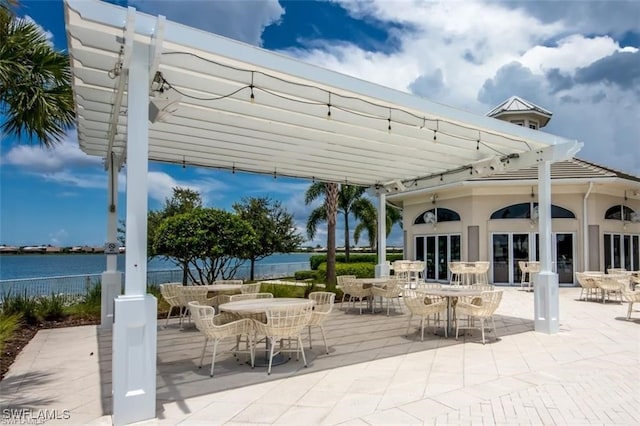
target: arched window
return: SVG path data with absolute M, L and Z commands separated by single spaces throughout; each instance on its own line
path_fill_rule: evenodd
M 491 215 L 490 219 L 531 219 L 531 203 L 519 203 L 502 208 L 496 211 Z M 551 217 L 554 219 L 566 218 L 575 219 L 574 213 L 567 209 L 552 204 L 551 209 Z M 539 203 L 533 203 L 533 208 L 536 209 Z
M 616 220 L 632 221 L 636 215 L 633 209 L 627 206 L 621 205 L 611 206 L 606 212 L 605 215 L 605 219 Z
M 450 209 L 446 208 L 435 208 L 426 211 L 422 213 L 415 219 L 414 224 L 437 223 L 453 221 L 460 221 L 460 215 L 456 212 Z

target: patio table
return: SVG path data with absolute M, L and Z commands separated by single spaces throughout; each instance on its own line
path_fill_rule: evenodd
M 259 299 L 251 299 L 229 302 L 219 305 L 219 311 L 228 312 L 243 318 L 254 318 L 258 314 L 265 314 L 269 308 L 296 305 L 306 305 L 313 304 L 314 300 L 297 298 L 263 298 Z M 266 339 L 266 350 L 263 357 L 255 357 L 255 366 L 266 367 L 269 365 L 269 339 Z M 272 366 L 286 363 L 290 359 L 280 354 L 273 357 Z
M 476 290 L 467 288 L 455 287 L 450 287 L 448 288 L 444 287 L 439 289 L 423 289 L 415 290 L 426 295 L 431 295 L 443 297 L 447 298 L 447 326 L 448 334 L 451 335 L 454 330 L 451 323 L 452 317 L 455 318 L 455 307 L 459 297 L 472 296 L 480 296 L 483 290 Z

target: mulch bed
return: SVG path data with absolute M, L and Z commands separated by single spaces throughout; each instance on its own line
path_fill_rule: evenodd
M 4 347 L 0 356 L 0 381 L 1 381 L 20 352 L 30 341 L 36 334 L 38 330 L 86 325 L 94 325 L 99 324 L 99 320 L 70 318 L 60 321 L 49 321 L 43 322 L 37 325 L 23 325 L 15 331 L 12 337 L 5 342 Z

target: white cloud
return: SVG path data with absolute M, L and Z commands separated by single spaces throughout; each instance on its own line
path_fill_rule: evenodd
M 578 68 L 588 66 L 597 60 L 610 55 L 617 51 L 635 51 L 638 49 L 628 48 L 621 48 L 618 42 L 607 36 L 599 37 L 587 37 L 580 34 L 574 34 L 558 41 L 556 46 L 534 46 L 530 49 L 520 58 L 520 62 L 535 73 L 542 74 L 551 69 L 555 68 L 565 72 L 572 71 Z
M 68 135 L 58 144 L 51 148 L 45 148 L 38 145 L 14 145 L 2 158 L 2 164 L 7 165 L 18 166 L 23 172 L 44 173 L 54 173 L 59 172 L 73 168 L 95 168 L 100 167 L 103 163 L 102 158 L 89 156 L 80 150 L 74 131 L 74 135 Z
M 128 3 L 144 12 L 154 15 L 165 15 L 171 20 L 186 25 L 256 45 L 262 45 L 261 35 L 265 27 L 278 22 L 284 11 L 277 0 L 229 1 L 190 1 L 186 0 L 180 1 L 133 0 Z

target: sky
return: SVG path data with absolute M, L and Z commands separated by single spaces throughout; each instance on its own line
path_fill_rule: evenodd
M 111 2 L 134 7 L 144 13 L 165 15 L 167 19 L 268 49 L 314 64 L 482 115 L 514 94 L 553 112 L 553 117 L 544 131 L 585 143 L 576 157 L 640 177 L 640 1 L 497 1 L 341 0 L 325 1 L 227 0 L 219 1 L 138 0 Z M 101 158 L 86 156 L 78 147 L 76 129 L 70 129 L 60 144 L 50 150 L 39 147 L 38 141 L 20 140 L 0 133 L 0 245 L 103 245 L 106 239 L 107 183 Z M 160 210 L 176 185 L 200 191 L 205 205 L 228 210 L 244 197 L 268 197 L 280 201 L 293 214 L 302 235 L 311 207 L 303 203 L 308 181 L 150 163 L 149 170 L 149 210 Z M 17 15 L 37 22 L 57 50 L 66 50 L 63 3 L 57 0 L 23 1 Z M 124 217 L 126 166 L 120 178 L 119 199 L 120 217 Z M 396 225 L 386 244 L 402 247 L 402 230 Z M 308 245 L 326 245 L 326 231 L 323 225 Z M 344 222 L 338 218 L 337 244 L 343 245 Z

